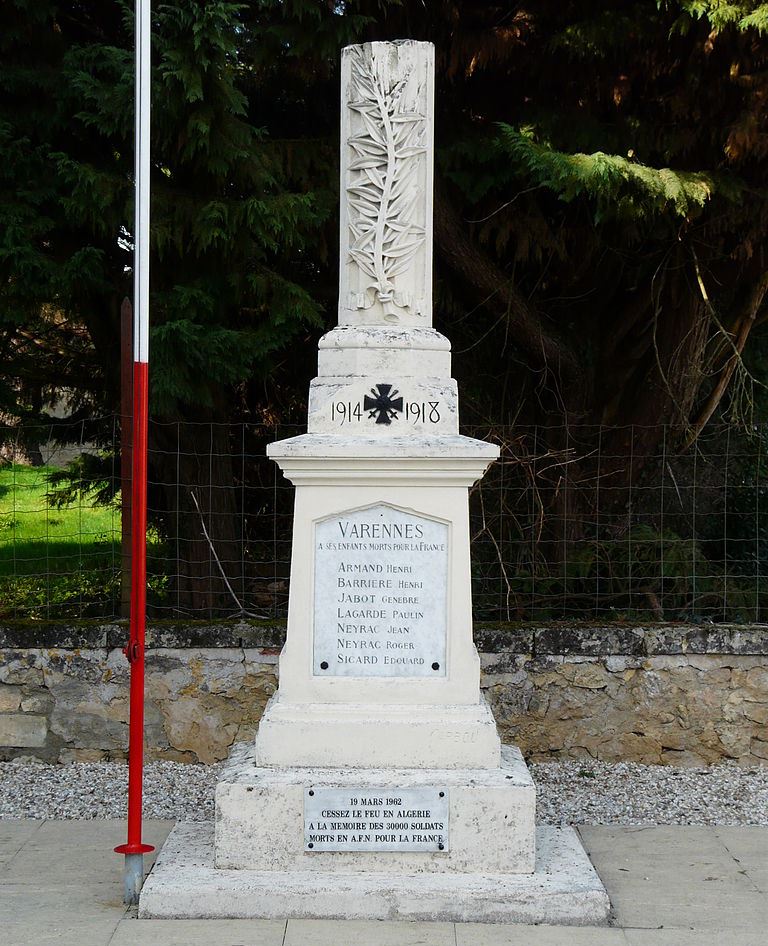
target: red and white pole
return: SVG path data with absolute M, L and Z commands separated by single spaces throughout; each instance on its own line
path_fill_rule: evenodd
M 136 903 L 143 883 L 143 854 L 155 849 L 142 841 L 143 742 L 144 736 L 144 662 L 146 611 L 146 549 L 148 404 L 150 169 L 151 0 L 135 0 L 135 87 L 135 173 L 133 403 L 131 602 L 129 642 L 125 650 L 130 666 L 130 684 L 127 842 L 114 850 L 125 855 L 125 903 Z

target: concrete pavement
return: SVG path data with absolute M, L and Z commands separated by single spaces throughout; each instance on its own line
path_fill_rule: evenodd
M 615 916 L 613 928 L 498 926 L 478 924 L 317 921 L 216 921 L 136 920 L 121 902 L 121 858 L 111 852 L 114 845 L 124 840 L 125 825 L 118 821 L 0 821 L 0 943 L 4 946 L 36 946 L 55 942 L 59 946 L 765 946 L 768 941 L 768 827 L 583 827 L 579 833 L 610 894 Z M 171 822 L 148 822 L 145 835 L 148 842 L 161 845 L 171 826 Z

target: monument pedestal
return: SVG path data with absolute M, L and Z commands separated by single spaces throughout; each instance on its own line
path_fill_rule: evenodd
M 518 749 L 503 746 L 499 767 L 474 769 L 263 767 L 253 746 L 242 745 L 235 748 L 216 786 L 216 824 L 179 824 L 173 829 L 140 896 L 140 918 L 295 918 L 427 920 L 598 925 L 607 921 L 609 905 L 605 891 L 573 828 L 535 827 L 535 787 Z M 401 799 L 445 795 L 445 810 L 439 814 L 430 809 L 409 809 L 410 841 L 406 849 L 397 850 L 400 831 L 388 832 L 385 821 L 377 838 L 370 818 L 363 819 L 355 851 L 338 848 L 341 827 L 349 838 L 357 825 L 353 809 L 338 807 L 326 830 L 308 831 L 308 793 L 348 801 L 351 793 L 358 799 L 386 801 L 394 785 Z M 436 826 L 444 839 L 443 850 L 413 850 L 413 838 L 433 835 Z M 416 822 L 421 835 L 413 831 L 415 810 L 422 816 Z M 390 836 L 388 849 L 380 838 Z
M 480 666 L 472 635 L 469 491 L 499 454 L 498 446 L 459 435 L 457 388 L 450 374 L 450 342 L 431 327 L 432 102 L 434 50 L 430 44 L 407 41 L 348 47 L 342 57 L 342 181 L 339 325 L 319 341 L 318 376 L 310 385 L 308 434 L 271 445 L 268 452 L 296 488 L 287 638 L 279 663 L 279 689 L 265 711 L 254 746 L 236 748 L 217 786 L 215 836 L 208 825 L 175 827 L 141 893 L 140 917 L 308 917 L 506 921 L 593 924 L 606 921 L 610 903 L 573 830 L 535 827 L 535 786 L 517 748 L 502 748 L 490 711 L 480 693 Z
M 494 719 L 484 700 L 474 705 L 393 705 L 371 704 L 283 703 L 277 694 L 271 698 L 262 718 L 254 751 L 255 765 L 323 767 L 332 758 L 335 765 L 354 767 L 360 769 L 390 766 L 398 768 L 486 768 L 498 766 L 500 759 L 500 746 Z
M 272 918 L 359 919 L 572 925 L 592 926 L 607 923 L 609 904 L 605 890 L 573 828 L 541 827 L 536 828 L 536 871 L 523 874 L 506 873 L 424 872 L 418 874 L 393 872 L 389 867 L 379 871 L 349 870 L 334 865 L 323 871 L 222 869 L 214 867 L 214 827 L 206 823 L 178 824 L 170 834 L 142 891 L 138 917 L 159 919 Z
M 499 766 L 500 746 L 494 720 L 479 691 L 479 660 L 472 638 L 468 490 L 499 452 L 497 446 L 460 436 L 364 438 L 311 434 L 270 445 L 269 453 L 296 487 L 288 635 L 280 660 L 280 688 L 264 713 L 255 744 L 259 765 L 448 768 L 491 768 Z
M 492 769 L 460 769 L 284 767 L 267 769 L 259 765 L 254 747 L 241 746 L 230 758 L 216 788 L 215 868 L 282 872 L 391 872 L 400 875 L 442 872 L 477 873 L 530 873 L 534 872 L 535 787 L 518 749 L 505 747 L 500 767 Z M 391 806 L 392 817 L 356 819 L 346 796 L 367 800 L 381 798 L 385 805 L 373 807 L 386 812 L 386 795 L 397 794 L 402 804 Z M 443 839 L 443 851 L 436 842 L 430 850 L 412 850 L 412 835 L 427 838 L 436 833 Z M 416 810 L 406 799 L 427 798 L 433 792 L 442 812 L 430 806 Z M 387 825 L 407 822 L 417 825 L 409 834 L 409 847 L 398 840 L 404 833 Z M 339 836 L 359 837 L 358 851 L 340 850 Z M 318 822 L 307 802 L 310 791 L 321 800 L 317 808 Z M 403 817 L 404 812 L 420 811 L 430 815 Z M 335 799 L 332 810 L 325 805 L 327 796 Z M 322 818 L 324 809 L 339 814 Z M 372 808 L 359 803 L 360 811 Z
M 535 786 L 517 748 L 501 746 L 493 717 L 479 689 L 479 659 L 472 639 L 468 490 L 498 453 L 495 446 L 455 435 L 402 438 L 308 435 L 272 445 L 269 452 L 296 487 L 288 635 L 280 660 L 280 686 L 261 719 L 255 745 L 236 747 L 217 785 L 215 834 L 205 825 L 181 825 L 173 830 L 141 894 L 140 917 L 305 917 L 585 924 L 606 923 L 610 906 L 605 890 L 573 830 L 535 827 Z

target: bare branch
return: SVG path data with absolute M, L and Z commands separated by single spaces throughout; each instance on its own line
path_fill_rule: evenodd
M 223 580 L 231 596 L 237 605 L 239 610 L 239 615 L 254 618 L 258 616 L 245 609 L 235 593 L 227 577 L 208 532 L 205 523 L 197 498 L 194 491 L 190 489 L 190 495 L 197 511 L 200 516 L 202 531 L 217 565 Z

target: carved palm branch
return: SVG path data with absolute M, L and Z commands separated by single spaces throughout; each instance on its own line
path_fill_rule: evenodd
M 405 304 L 402 298 L 396 298 L 396 278 L 407 270 L 425 239 L 425 229 L 413 222 L 413 211 L 419 195 L 418 180 L 420 154 L 424 153 L 424 114 L 406 110 L 404 95 L 408 74 L 390 86 L 375 68 L 375 59 L 368 62 L 359 54 L 353 59 L 351 71 L 352 97 L 349 107 L 359 113 L 365 130 L 347 139 L 356 156 L 349 165 L 351 181 L 347 188 L 351 239 L 349 253 L 364 274 L 372 279 L 367 288 L 374 288 L 385 307 L 385 317 L 391 320 L 399 319 L 397 307 Z

